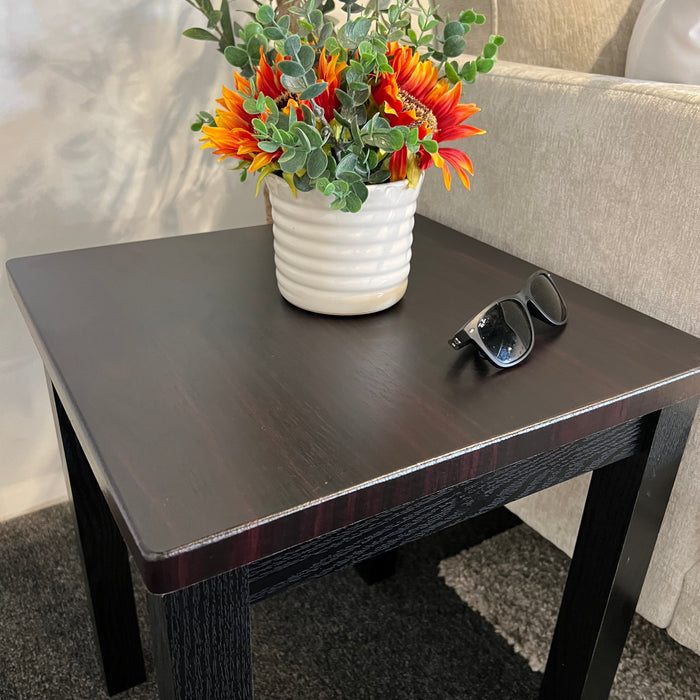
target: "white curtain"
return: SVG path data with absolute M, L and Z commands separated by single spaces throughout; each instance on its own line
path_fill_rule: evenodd
M 236 174 L 200 146 L 188 126 L 201 108 L 213 112 L 222 84 L 232 85 L 232 71 L 212 42 L 197 42 L 180 36 L 188 26 L 204 26 L 197 12 L 183 0 L 114 0 L 106 4 L 86 0 L 6 0 L 0 4 L 0 148 L 4 165 L 0 173 L 0 468 L 0 520 L 66 497 L 42 365 L 10 292 L 4 262 L 10 258 L 59 250 L 264 223 L 263 198 L 254 199 L 254 182 L 241 185 Z

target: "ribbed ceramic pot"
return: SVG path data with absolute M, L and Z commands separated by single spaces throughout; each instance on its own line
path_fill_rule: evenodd
M 338 212 L 329 208 L 332 199 L 317 191 L 293 193 L 287 183 L 280 177 L 272 175 L 266 178 L 272 210 L 276 275 L 279 292 L 292 304 L 308 311 L 336 315 L 357 315 L 373 313 L 391 307 L 404 296 L 408 284 L 414 216 L 422 179 L 417 188 L 409 188 L 406 180 L 368 186 L 369 196 L 359 213 Z

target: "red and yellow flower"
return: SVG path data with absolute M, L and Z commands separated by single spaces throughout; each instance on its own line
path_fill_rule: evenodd
M 224 109 L 217 109 L 215 118 L 216 126 L 203 126 L 202 131 L 205 136 L 202 148 L 214 148 L 213 153 L 220 156 L 219 161 L 229 157 L 250 162 L 249 172 L 257 171 L 279 158 L 282 151 L 270 153 L 264 152 L 259 148 L 252 121 L 255 116 L 247 113 L 243 106 L 244 99 L 254 95 L 250 81 L 235 72 L 234 76 L 236 91 L 223 87 L 222 97 L 216 101 Z M 259 93 L 272 98 L 279 107 L 286 107 L 290 95 L 281 84 L 279 69 L 270 67 L 261 51 L 261 58 L 256 73 L 256 84 Z
M 282 85 L 280 69 L 276 66 L 284 57 L 277 55 L 274 68 L 268 63 L 261 47 L 255 79 L 256 91 L 254 95 L 251 82 L 238 73 L 234 73 L 236 92 L 223 86 L 222 97 L 216 101 L 223 109 L 217 109 L 215 118 L 216 126 L 202 126 L 204 135 L 202 148 L 214 148 L 213 153 L 220 156 L 220 160 L 230 157 L 249 162 L 248 172 L 255 172 L 276 161 L 282 154 L 281 148 L 271 154 L 259 148 L 252 121 L 257 116 L 266 122 L 268 114 L 256 115 L 247 114 L 242 104 L 247 97 L 256 97 L 260 94 L 272 98 L 279 109 L 288 114 L 290 109 L 296 109 L 298 118 L 302 118 L 299 99 Z M 325 49 L 320 54 L 317 70 L 318 80 L 328 83 L 325 91 L 314 100 L 323 110 L 327 121 L 333 120 L 333 111 L 340 106 L 334 90 L 340 86 L 341 75 L 347 64 L 338 60 L 338 55 L 327 59 Z
M 382 73 L 373 89 L 373 98 L 392 126 L 417 126 L 421 140 L 429 134 L 439 144 L 437 152 L 431 155 L 421 146 L 416 163 L 405 146 L 390 157 L 391 180 L 398 180 L 418 175 L 410 171 L 417 166 L 423 171 L 434 164 L 442 169 L 446 188 L 450 189 L 452 177 L 448 165 L 452 166 L 466 188 L 470 187 L 468 175 L 473 175 L 472 163 L 468 156 L 459 149 L 442 146 L 442 143 L 486 132 L 463 122 L 479 110 L 474 104 L 460 104 L 461 82 L 451 87 L 445 79 L 438 79 L 438 68 L 408 47 L 401 47 L 396 43 L 390 43 L 387 54 L 394 74 Z

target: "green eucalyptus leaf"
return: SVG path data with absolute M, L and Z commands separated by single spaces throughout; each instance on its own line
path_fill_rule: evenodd
M 263 34 L 256 34 L 248 39 L 246 46 L 246 50 L 248 54 L 256 63 L 259 58 L 260 53 L 260 49 L 265 47 Z
M 277 65 L 277 67 L 282 74 L 295 78 L 300 78 L 304 76 L 306 72 L 305 67 L 300 63 L 294 60 L 282 60 Z
M 313 66 L 315 61 L 315 53 L 313 48 L 309 45 L 302 45 L 299 50 L 297 56 L 300 63 L 306 71 L 310 70 Z
M 340 52 L 341 47 L 336 38 L 331 36 L 325 40 L 324 45 L 325 49 L 329 54 L 334 55 Z
M 391 131 L 375 131 L 371 134 L 367 134 L 362 137 L 364 143 L 371 147 L 378 148 L 387 152 L 397 150 L 397 149 L 392 148 L 392 142 Z M 402 146 L 403 144 L 403 138 L 401 138 Z
M 256 17 L 257 21 L 264 25 L 265 24 L 271 24 L 274 20 L 275 16 L 273 8 L 269 5 L 263 5 L 257 10 Z
M 209 41 L 217 41 L 218 43 L 218 38 L 210 32 L 204 29 L 200 28 L 191 28 L 184 31 L 183 34 L 186 37 L 193 39 Z
M 487 43 L 484 47 L 482 52 L 483 58 L 490 59 L 495 57 L 497 53 L 498 48 L 495 43 Z
M 304 168 L 307 157 L 307 153 L 300 149 L 288 149 L 280 158 L 278 162 L 283 172 L 290 173 L 298 172 Z
M 271 141 L 258 141 L 258 147 L 263 151 L 269 153 L 273 153 L 279 149 L 278 145 Z
M 311 183 L 310 177 L 307 170 L 301 177 L 295 173 L 293 179 L 294 184 L 296 188 L 300 191 L 307 192 L 312 190 L 313 186 Z
M 282 15 L 277 22 L 279 27 L 285 35 L 289 30 L 291 19 L 289 15 Z
M 379 184 L 388 181 L 390 177 L 390 171 L 386 169 L 380 169 L 371 173 L 369 179 L 369 184 Z
M 498 48 L 499 47 L 503 45 L 505 41 L 504 37 L 503 37 L 499 35 L 495 35 L 490 38 L 490 42 L 495 44 Z
M 476 77 L 477 71 L 476 62 L 470 61 L 465 63 L 460 72 L 460 77 L 466 82 L 470 83 L 474 82 Z
M 355 121 L 351 121 L 351 133 L 353 140 L 358 147 L 363 148 L 363 144 L 362 137 L 358 125 Z
M 241 48 L 236 46 L 227 46 L 224 52 L 224 55 L 227 61 L 234 66 L 241 67 L 248 63 L 248 52 Z
M 310 100 L 315 98 L 322 94 L 326 89 L 329 83 L 321 81 L 311 85 L 301 92 L 299 96 L 300 100 Z
M 307 86 L 305 78 L 303 77 L 298 78 L 283 74 L 280 79 L 282 84 L 285 88 L 291 92 L 295 93 L 299 93 L 303 91 Z
M 315 129 L 316 119 L 311 108 L 307 104 L 302 104 L 301 106 L 304 122 L 309 125 Z
M 263 35 L 268 39 L 275 41 L 284 39 L 285 35 L 279 28 L 274 26 L 265 27 L 263 31 Z
M 344 197 L 338 197 L 337 199 L 333 201 L 330 205 L 330 209 L 335 210 L 344 210 L 345 206 L 345 201 Z M 336 194 L 335 191 L 334 194 Z
M 494 59 L 488 58 L 478 58 L 476 61 L 476 68 L 479 73 L 488 73 L 493 67 L 495 63 Z
M 481 14 L 477 14 L 474 23 L 478 25 L 481 25 L 485 23 L 485 15 Z
M 311 179 L 315 179 L 321 176 L 327 170 L 327 157 L 323 150 L 319 148 L 320 149 L 313 150 L 309 156 L 306 167 L 308 175 Z
M 334 190 L 337 195 L 346 195 L 349 191 L 349 184 L 342 180 L 336 180 L 333 182 Z
M 439 149 L 439 144 L 435 141 L 429 138 L 422 139 L 422 145 L 427 152 L 432 155 L 436 154 Z
M 242 33 L 242 37 L 246 43 L 253 37 L 262 32 L 262 26 L 256 22 L 249 22 L 243 29 Z
M 252 98 L 248 98 L 243 101 L 243 107 L 247 114 L 258 114 L 260 113 L 257 107 L 257 101 Z
M 447 23 L 444 29 L 444 36 L 445 40 L 452 36 L 457 36 L 461 37 L 465 33 L 463 25 L 457 21 L 452 21 Z
M 298 35 L 293 34 L 287 37 L 285 41 L 285 51 L 286 55 L 291 56 L 296 56 L 301 46 L 301 40 Z
M 322 27 L 324 19 L 323 11 L 315 9 L 310 12 L 309 17 L 310 21 L 313 26 L 313 30 L 318 30 Z
M 302 121 L 303 122 L 296 122 L 292 131 L 297 131 L 304 135 L 312 148 L 319 148 L 323 145 L 322 137 L 315 127 L 308 124 Z
M 368 40 L 364 40 L 359 43 L 358 47 L 358 51 L 360 56 L 367 55 L 373 55 L 374 53 L 372 45 Z
M 445 57 L 455 57 L 462 54 L 466 47 L 466 43 L 462 36 L 451 36 L 445 40 L 443 47 L 443 52 Z
M 318 40 L 319 45 L 325 45 L 325 43 L 332 34 L 334 28 L 332 23 L 329 21 L 325 22 L 319 34 L 319 42 Z
M 404 136 L 402 131 L 397 129 L 392 129 L 390 133 L 390 148 L 382 150 L 398 151 L 403 147 L 404 143 Z
M 351 125 L 350 121 L 343 116 L 338 110 L 334 110 L 334 117 L 338 122 L 342 126 L 345 128 L 350 129 Z
M 349 153 L 342 158 L 338 163 L 336 167 L 336 177 L 339 178 L 342 173 L 354 173 L 356 168 L 358 165 L 358 160 L 357 156 L 353 153 Z
M 268 129 L 265 123 L 259 118 L 255 118 L 251 120 L 251 124 L 257 133 L 264 134 L 268 134 Z
M 454 84 L 460 81 L 460 77 L 457 71 L 451 62 L 446 62 L 444 66 L 446 78 L 453 84 Z
M 351 183 L 351 189 L 359 198 L 363 203 L 367 200 L 369 192 L 367 187 L 361 180 Z
M 369 31 L 374 20 L 369 17 L 364 17 L 354 21 L 353 37 L 358 44 L 362 39 L 368 35 Z
M 345 208 L 348 212 L 353 213 L 359 212 L 362 206 L 362 201 L 353 191 L 347 194 L 345 201 Z

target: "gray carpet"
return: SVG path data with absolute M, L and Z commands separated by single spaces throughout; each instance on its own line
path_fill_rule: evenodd
M 384 582 L 368 587 L 352 567 L 252 606 L 252 625 L 254 680 L 257 700 L 425 700 L 432 697 L 447 700 L 495 700 L 536 698 L 540 677 L 479 614 L 471 610 L 437 577 L 440 560 L 516 524 L 518 520 L 503 510 L 488 518 L 479 518 L 402 549 L 397 574 Z M 0 524 L 0 700 L 97 700 L 106 698 L 94 649 L 71 518 L 67 506 L 58 506 Z M 143 588 L 136 588 L 149 682 L 115 697 L 120 699 L 156 700 Z
M 521 525 L 441 562 L 440 574 L 465 602 L 493 625 L 497 632 L 510 642 L 516 651 L 527 659 L 533 670 L 540 671 L 544 669 L 569 562 L 568 557 L 525 525 Z M 618 700 L 697 700 L 700 696 L 700 657 L 672 640 L 664 631 L 635 614 L 626 646 L 620 661 L 611 696 Z
M 519 521 L 503 509 L 401 549 L 397 574 L 385 581 L 368 587 L 352 567 L 253 606 L 252 619 L 254 677 L 257 700 L 525 700 L 536 698 L 541 675 L 531 669 L 527 659 L 515 650 L 495 628 L 504 629 L 502 618 L 491 622 L 477 611 L 477 602 L 466 603 L 438 574 L 439 564 L 465 550 L 485 560 L 492 542 L 500 548 L 493 559 L 504 559 L 511 533 L 517 538 Z M 97 700 L 106 698 L 96 658 L 69 509 L 65 504 L 0 524 L 0 700 Z M 136 586 L 149 682 L 119 695 L 117 699 L 156 700 L 143 587 Z M 672 643 L 673 659 L 680 660 L 685 675 L 697 658 Z M 502 573 L 486 566 L 479 575 L 491 588 Z M 672 694 L 659 695 L 625 695 L 646 700 L 698 697 Z M 511 570 L 506 577 L 505 589 L 515 589 Z M 521 545 L 515 544 L 522 560 Z M 556 595 L 546 591 L 544 599 Z

